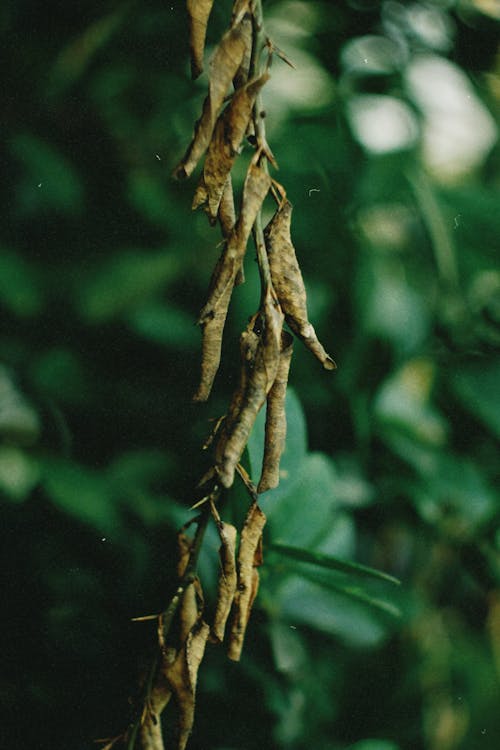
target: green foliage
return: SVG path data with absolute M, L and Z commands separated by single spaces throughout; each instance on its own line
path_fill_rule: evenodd
M 191 748 L 361 750 L 497 749 L 499 729 L 499 600 L 500 276 L 498 256 L 498 62 L 494 13 L 486 3 L 329 3 L 276 1 L 263 3 L 273 40 L 297 66 L 296 72 L 276 59 L 265 100 L 269 139 L 294 208 L 293 237 L 307 287 L 311 320 L 340 367 L 334 375 L 323 372 L 296 341 L 287 405 L 288 433 L 279 487 L 261 496 L 267 518 L 261 586 L 241 665 L 233 668 L 212 650 L 199 681 L 198 718 Z M 206 461 L 199 447 L 229 401 L 236 379 L 239 334 L 252 310 L 259 283 L 251 249 L 246 258 L 246 284 L 238 288 L 230 310 L 221 371 L 208 406 L 192 406 L 201 338 L 195 323 L 219 249 L 215 231 L 189 209 L 193 185 L 172 184 L 169 173 L 184 148 L 205 94 L 205 82 L 188 83 L 185 5 L 174 3 L 86 3 L 84 7 L 6 2 L 1 24 L 8 57 L 3 79 L 5 107 L 0 256 L 0 489 L 7 610 L 3 643 L 8 663 L 0 678 L 6 746 L 56 749 L 93 747 L 93 740 L 123 730 L 141 661 L 148 661 L 154 634 L 147 623 L 130 623 L 132 617 L 160 611 L 175 589 L 174 530 L 187 520 Z M 200 562 L 208 600 L 217 580 L 217 535 L 211 527 Z M 251 438 L 245 464 L 257 478 L 262 459 L 263 413 Z M 225 501 L 226 517 L 242 520 L 248 498 L 237 485 Z M 219 38 L 229 3 L 215 4 L 208 44 Z M 375 568 L 390 580 L 364 575 Z

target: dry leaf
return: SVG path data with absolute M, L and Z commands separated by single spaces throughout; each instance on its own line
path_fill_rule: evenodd
M 178 654 L 174 648 L 165 648 L 161 650 L 161 667 L 156 671 L 151 691 L 147 696 L 139 731 L 141 750 L 164 750 L 161 728 L 160 717 L 161 714 L 168 704 L 172 696 L 172 691 L 170 685 L 165 676 L 165 672 L 173 665 Z
M 229 524 L 221 523 L 219 526 L 219 533 L 221 541 L 221 546 L 219 550 L 220 566 L 216 607 L 212 629 L 212 634 L 219 643 L 223 641 L 226 622 L 230 612 L 237 585 L 237 577 L 235 557 L 235 551 L 237 532 L 235 527 Z
M 224 239 L 227 240 L 234 228 L 236 220 L 232 182 L 231 175 L 229 174 L 223 191 L 218 211 L 218 217 L 221 230 Z M 243 262 L 236 275 L 234 285 L 235 287 L 245 282 Z
M 203 657 L 210 629 L 206 623 L 202 622 L 192 629 L 184 645 L 179 652 L 173 664 L 163 666 L 163 674 L 176 700 L 178 712 L 177 721 L 178 736 L 177 741 L 177 750 L 184 750 L 192 730 L 194 719 L 196 683 L 198 669 Z
M 261 542 L 263 528 L 267 518 L 255 502 L 250 508 L 242 528 L 240 545 L 238 553 L 238 584 L 234 602 L 234 611 L 228 649 L 228 657 L 237 662 L 240 658 L 245 634 L 253 603 L 257 594 L 259 577 L 256 567 L 262 563 Z
M 272 281 L 287 322 L 291 329 L 304 343 L 323 365 L 324 369 L 331 370 L 336 368 L 335 362 L 327 353 L 317 338 L 315 331 L 308 319 L 305 287 L 290 235 L 290 230 L 292 207 L 289 201 L 284 201 L 267 226 L 264 233 L 269 260 Z
M 220 362 L 223 331 L 233 287 L 242 263 L 251 229 L 270 186 L 271 181 L 269 175 L 262 169 L 252 163 L 247 173 L 243 190 L 242 208 L 237 221 L 226 243 L 212 276 L 207 303 L 201 311 L 199 321 L 203 328 L 203 347 L 201 368 L 200 385 L 194 397 L 194 401 L 205 401 L 209 396 Z
M 285 446 L 286 428 L 285 402 L 288 377 L 293 349 L 293 339 L 288 332 L 282 330 L 282 336 L 280 358 L 277 374 L 275 380 L 267 398 L 265 433 L 265 442 L 262 473 L 257 490 L 260 493 L 278 486 L 279 482 L 279 469 L 280 459 Z
M 249 82 L 235 92 L 230 102 L 218 120 L 209 146 L 200 180 L 194 196 L 192 207 L 194 210 L 201 205 L 205 205 L 205 210 L 211 223 L 215 223 L 223 191 L 244 137 L 247 130 L 256 96 L 270 76 L 266 73 L 259 77 Z
M 221 230 L 224 239 L 227 240 L 234 228 L 236 219 L 232 181 L 230 173 L 227 177 L 218 210 L 218 217 Z
M 203 70 L 203 59 L 207 27 L 214 0 L 187 0 L 187 9 L 189 17 L 189 29 L 190 45 L 191 67 L 192 78 L 195 79 L 200 75 Z
M 234 472 L 246 445 L 257 415 L 263 405 L 276 377 L 280 359 L 280 346 L 283 315 L 271 286 L 266 292 L 262 310 L 251 319 L 249 326 L 241 336 L 240 343 L 242 365 L 239 386 L 233 397 L 228 416 L 223 424 L 220 437 L 216 447 L 216 467 L 221 484 L 225 487 L 230 487 L 234 480 Z
M 174 176 L 181 180 L 190 176 L 208 145 L 211 139 L 217 117 L 232 80 L 241 64 L 247 48 L 251 43 L 251 27 L 245 22 L 240 22 L 239 24 L 229 29 L 221 39 L 210 65 L 210 77 L 208 94 L 204 102 L 201 116 L 196 125 L 194 136 L 184 157 L 174 171 Z

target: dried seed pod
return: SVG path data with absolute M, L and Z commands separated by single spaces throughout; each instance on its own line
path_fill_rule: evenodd
M 190 46 L 191 68 L 192 78 L 195 79 L 203 72 L 203 58 L 205 45 L 207 26 L 214 0 L 187 0 L 187 10 L 189 17 L 189 30 Z
M 278 209 L 264 231 L 272 281 L 285 316 L 286 321 L 292 330 L 304 343 L 322 364 L 325 369 L 330 370 L 337 368 L 335 362 L 327 353 L 317 338 L 314 328 L 308 319 L 305 287 L 290 235 L 290 230 L 292 207 L 288 201 L 284 201 Z
M 236 216 L 234 204 L 234 198 L 231 174 L 229 174 L 226 180 L 218 209 L 218 218 L 223 238 L 227 240 L 234 228 L 236 220 Z
M 194 197 L 192 206 L 193 210 L 203 204 L 211 224 L 215 224 L 219 206 L 227 178 L 230 173 L 246 132 L 255 100 L 258 93 L 269 78 L 269 74 L 265 72 L 262 76 L 249 82 L 235 92 L 230 102 L 217 121 L 205 160 L 203 170 Z
M 233 78 L 242 62 L 246 50 L 251 44 L 251 28 L 245 20 L 229 29 L 221 39 L 210 65 L 210 78 L 208 94 L 204 102 L 201 116 L 196 125 L 194 136 L 184 157 L 174 171 L 174 176 L 180 179 L 189 177 L 210 142 L 218 114 Z
M 191 629 L 200 618 L 203 606 L 203 596 L 199 579 L 197 579 L 187 586 L 180 603 L 179 608 L 179 638 L 181 643 L 184 642 Z M 177 572 L 180 579 L 183 576 L 190 558 L 192 542 L 184 533 L 178 532 L 177 539 L 179 554 L 177 566 Z
M 222 427 L 221 434 L 216 449 L 216 467 L 221 483 L 224 487 L 230 487 L 234 480 L 234 472 L 246 445 L 257 415 L 263 405 L 276 377 L 280 359 L 280 346 L 283 315 L 271 286 L 265 294 L 262 310 L 251 321 L 252 329 L 245 332 L 241 338 L 241 348 L 242 368 L 239 386 L 234 396 L 228 418 Z M 252 334 L 260 338 L 254 351 Z M 248 349 L 248 341 L 252 341 L 252 348 Z M 247 356 L 250 350 L 251 357 Z
M 278 486 L 279 482 L 279 469 L 280 459 L 284 449 L 286 433 L 286 423 L 285 402 L 288 377 L 293 349 L 293 338 L 288 332 L 282 331 L 280 359 L 276 377 L 267 398 L 265 433 L 265 442 L 262 472 L 257 491 L 260 493 Z
M 227 240 L 234 228 L 236 220 L 232 182 L 230 173 L 226 180 L 218 210 L 218 218 L 223 238 Z M 234 283 L 235 287 L 245 282 L 243 263 L 237 273 Z
M 249 510 L 242 529 L 240 545 L 238 553 L 238 582 L 236 594 L 234 600 L 233 616 L 228 647 L 228 657 L 237 662 L 240 658 L 245 634 L 253 603 L 257 594 L 259 578 L 257 568 L 262 562 L 262 551 L 261 547 L 262 531 L 267 518 L 255 502 Z
M 172 665 L 162 664 L 162 674 L 175 697 L 178 711 L 177 722 L 178 735 L 177 740 L 177 750 L 184 750 L 191 732 L 194 720 L 196 686 L 198 669 L 203 658 L 206 644 L 210 631 L 209 627 L 206 623 L 202 622 L 193 627 Z
M 208 398 L 220 361 L 223 330 L 235 281 L 241 267 L 251 229 L 270 186 L 270 177 L 258 166 L 251 164 L 244 184 L 242 208 L 239 217 L 219 259 L 211 279 L 208 301 L 200 313 L 199 323 L 203 328 L 203 346 L 200 384 L 193 400 L 203 401 Z
M 216 607 L 212 629 L 212 634 L 217 642 L 223 641 L 226 622 L 229 615 L 236 590 L 237 584 L 237 577 L 235 557 L 235 551 L 237 531 L 234 526 L 221 522 L 219 526 L 219 534 L 221 541 L 221 546 L 219 550 L 220 564 L 220 569 Z

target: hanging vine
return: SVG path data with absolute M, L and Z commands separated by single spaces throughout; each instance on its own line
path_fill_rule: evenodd
M 212 225 L 219 225 L 223 239 L 222 252 L 211 277 L 207 301 L 198 315 L 202 333 L 202 354 L 199 384 L 193 400 L 205 401 L 209 398 L 220 364 L 223 333 L 233 289 L 244 281 L 243 261 L 252 234 L 261 281 L 260 304 L 240 337 L 240 369 L 238 383 L 224 418 L 220 420 L 206 446 L 214 453 L 212 466 L 199 483 L 204 497 L 193 506 L 199 513 L 178 532 L 178 587 L 163 613 L 137 620 L 155 619 L 157 623 L 158 654 L 145 679 L 135 717 L 124 733 L 105 744 L 104 750 L 120 746 L 132 750 L 164 750 L 160 715 L 172 698 L 176 702 L 177 750 L 184 750 L 193 726 L 197 675 L 208 642 L 226 645 L 229 659 L 240 660 L 246 630 L 259 582 L 258 568 L 262 563 L 262 532 L 267 518 L 257 504 L 259 494 L 278 485 L 280 458 L 284 448 L 286 431 L 285 398 L 294 340 L 284 323 L 310 350 L 327 370 L 335 369 L 335 363 L 322 346 L 307 315 L 306 292 L 291 237 L 292 207 L 282 186 L 269 173 L 278 166 L 266 139 L 265 116 L 260 95 L 270 76 L 271 63 L 276 55 L 291 63 L 265 34 L 260 0 L 234 0 L 230 24 L 216 48 L 210 64 L 208 91 L 191 141 L 173 176 L 188 179 L 205 153 L 205 158 L 191 207 L 203 209 Z M 220 539 L 220 571 L 213 617 L 207 623 L 201 582 L 197 574 L 197 562 L 208 522 L 215 523 Z M 192 74 L 194 79 L 203 72 L 206 29 L 214 0 L 187 0 Z M 265 442 L 261 477 L 256 487 L 240 463 L 257 415 L 266 403 Z M 222 520 L 218 506 L 224 491 L 232 486 L 237 472 L 249 493 L 250 505 L 241 531 Z M 236 212 L 231 174 L 236 159 L 242 154 L 244 141 L 253 150 Z M 265 229 L 262 225 L 261 209 L 268 196 L 276 203 L 275 212 Z M 196 529 L 191 539 L 186 532 L 192 525 Z

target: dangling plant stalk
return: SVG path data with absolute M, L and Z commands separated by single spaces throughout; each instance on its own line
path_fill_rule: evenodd
M 288 59 L 265 35 L 261 0 L 234 0 L 230 25 L 216 48 L 210 64 L 208 91 L 188 149 L 173 173 L 179 180 L 189 177 L 206 151 L 206 156 L 193 201 L 193 209 L 202 207 L 212 225 L 219 224 L 224 244 L 209 285 L 208 298 L 198 317 L 202 332 L 202 357 L 200 379 L 194 400 L 208 400 L 220 363 L 223 333 L 233 289 L 245 280 L 243 268 L 248 239 L 253 236 L 260 276 L 260 302 L 240 338 L 240 371 L 238 383 L 226 413 L 205 445 L 213 450 L 213 465 L 198 483 L 205 495 L 193 507 L 202 510 L 178 532 L 178 585 L 163 613 L 135 619 L 157 621 L 157 655 L 145 679 L 135 717 L 125 732 L 106 743 L 104 750 L 119 746 L 132 750 L 163 750 L 160 715 L 173 697 L 176 705 L 177 750 L 184 750 L 193 726 L 197 675 L 208 642 L 226 645 L 229 659 L 239 661 L 253 602 L 259 586 L 258 568 L 262 563 L 262 534 L 266 519 L 258 504 L 258 494 L 278 485 L 280 458 L 284 448 L 286 431 L 285 398 L 294 337 L 283 326 L 285 321 L 328 371 L 336 365 L 320 344 L 307 316 L 306 292 L 290 235 L 291 209 L 284 188 L 269 175 L 269 166 L 278 167 L 266 139 L 262 96 L 274 53 L 290 64 Z M 215 523 L 220 539 L 220 574 L 212 623 L 205 621 L 203 590 L 197 572 L 198 558 L 209 519 Z M 192 78 L 202 73 L 206 32 L 213 0 L 187 0 Z M 258 489 L 240 463 L 257 415 L 266 403 L 264 459 Z M 231 487 L 237 473 L 249 493 L 250 505 L 238 539 L 238 530 L 221 519 L 220 510 L 225 490 Z M 232 170 L 236 159 L 242 155 L 244 140 L 252 150 L 237 212 L 234 204 Z M 278 205 L 266 229 L 262 227 L 262 205 L 270 194 Z M 185 533 L 190 526 L 197 528 L 191 539 Z

